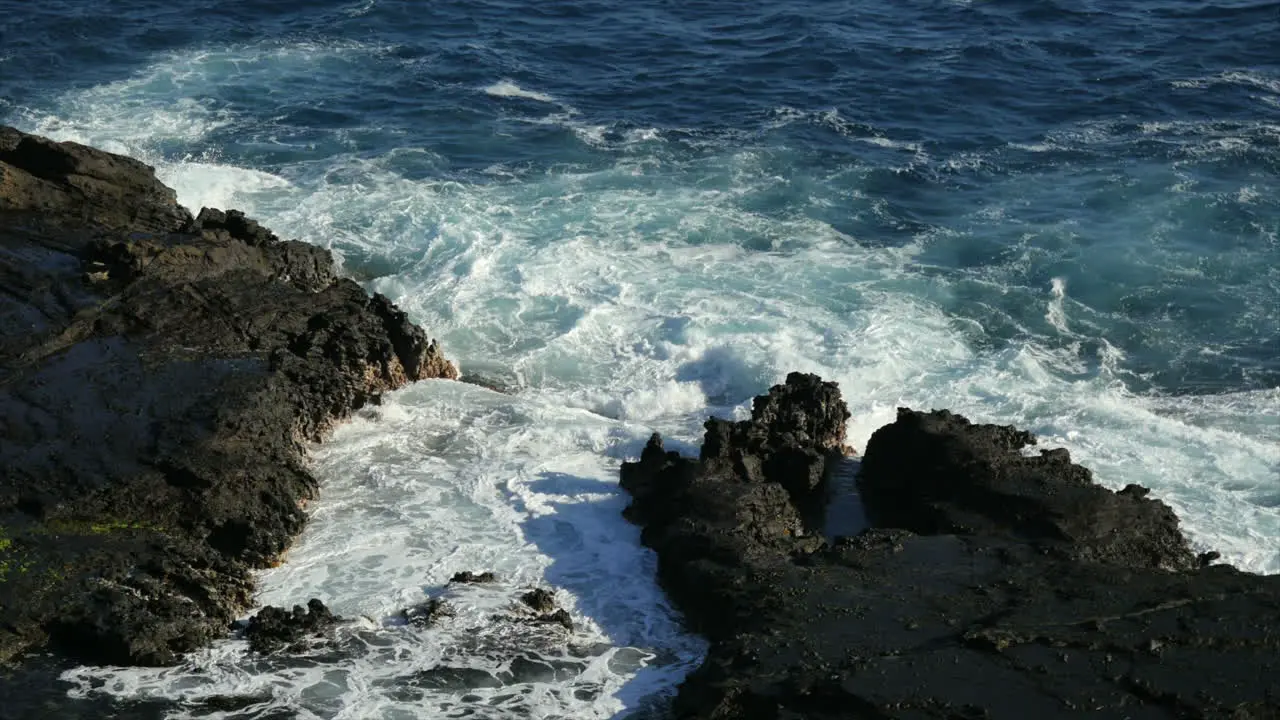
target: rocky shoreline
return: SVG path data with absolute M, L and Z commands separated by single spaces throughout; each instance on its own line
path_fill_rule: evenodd
M 385 298 L 336 275 L 330 252 L 301 242 L 283 241 L 239 212 L 207 209 L 193 218 L 148 165 L 73 143 L 57 143 L 0 126 L 0 455 L 0 664 L 45 648 L 71 660 L 105 664 L 165 664 L 229 632 L 230 623 L 252 605 L 251 571 L 278 562 L 305 522 L 304 506 L 318 488 L 304 461 L 306 444 L 324 437 L 333 425 L 386 392 L 423 378 L 457 378 L 458 372 L 426 334 Z
M 1113 717 L 1118 718 L 1280 718 L 1280 578 L 1243 573 L 1192 552 L 1171 509 L 1137 485 L 1107 491 L 1064 450 L 1029 452 L 1036 438 L 1016 428 L 974 424 L 956 414 L 907 410 L 871 437 L 855 480 L 870 529 L 833 538 L 832 527 L 849 528 L 848 505 L 832 504 L 833 469 L 847 467 L 852 450 L 843 445 L 848 411 L 835 384 L 797 372 L 756 400 L 750 421 L 709 420 L 699 459 L 668 452 L 656 434 L 637 462 L 623 464 L 620 480 L 633 499 L 625 514 L 659 558 L 659 579 L 690 625 L 712 642 L 705 663 L 682 685 L 672 711 L 676 718 L 752 719 Z M 0 555 L 0 665 L 43 677 L 49 661 L 161 666 L 228 633 L 252 603 L 252 570 L 278 563 L 305 521 L 304 505 L 318 490 L 305 462 L 305 448 L 354 411 L 412 380 L 459 377 L 435 343 L 387 299 L 336 275 L 327 250 L 277 237 L 239 212 L 207 209 L 193 217 L 142 162 L 71 143 L 57 143 L 0 126 Z M 245 626 L 245 637 L 259 653 L 290 652 L 342 622 L 315 599 L 306 608 L 266 609 Z M 572 634 L 574 622 L 549 589 L 510 589 L 520 611 L 490 621 L 526 623 Z M 402 612 L 406 625 L 432 625 L 453 615 L 443 595 Z M 455 574 L 451 587 L 496 583 L 492 572 Z M 463 669 L 445 667 L 422 683 L 466 682 Z
M 945 411 L 924 413 L 902 408 L 896 421 L 874 433 L 866 450 L 857 482 L 871 527 L 854 537 L 827 539 L 811 519 L 825 500 L 822 466 L 840 456 L 846 411 L 835 384 L 794 373 L 756 401 L 752 420 L 736 423 L 712 419 L 698 460 L 664 451 L 660 436 L 653 437 L 639 461 L 622 466 L 621 483 L 634 497 L 626 516 L 644 526 L 642 539 L 658 553 L 660 581 L 693 626 L 713 642 L 704 664 L 683 683 L 674 707 L 676 718 L 748 719 L 927 718 L 1277 718 L 1280 709 L 1280 577 L 1250 575 L 1191 552 L 1171 509 L 1134 484 L 1116 493 L 1102 487 L 1062 449 L 1027 453 L 1036 438 L 1015 428 L 975 424 Z

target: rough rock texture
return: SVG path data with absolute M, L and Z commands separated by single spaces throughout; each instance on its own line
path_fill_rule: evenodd
M 558 624 L 572 633 L 575 627 L 572 618 L 568 611 L 557 606 L 554 592 L 543 588 L 536 588 L 522 594 L 519 599 L 521 603 L 533 610 L 536 614 L 528 620 L 534 623 Z
M 1172 508 L 1147 496 L 1150 490 L 1131 484 L 1117 494 L 1094 483 L 1089 469 L 1073 464 L 1066 449 L 1044 450 L 1033 456 L 1021 455 L 1021 449 L 1037 442 L 1032 434 L 1008 426 L 976 425 L 947 411 L 924 413 L 901 409 L 896 422 L 875 432 L 868 447 L 857 483 L 874 526 L 907 529 L 923 535 L 949 533 L 1023 539 L 1043 549 L 1075 559 L 1134 567 L 1191 570 L 1200 565 L 1181 533 Z
M 1280 578 L 1253 576 L 1222 565 L 1203 568 L 1186 546 L 1171 510 L 1134 485 L 1117 494 L 1093 484 L 1089 473 L 1062 451 L 1023 455 L 1033 437 L 1011 428 L 972 424 L 954 414 L 901 411 L 897 421 L 876 432 L 868 447 L 859 481 L 868 515 L 879 527 L 830 543 L 805 533 L 793 489 L 811 486 L 817 476 L 803 463 L 780 463 L 777 458 L 828 454 L 839 441 L 843 402 L 816 378 L 793 375 L 757 404 L 753 426 L 726 432 L 723 421 L 710 421 L 700 462 L 667 453 L 656 435 L 637 462 L 622 466 L 622 484 L 634 495 L 627 516 L 645 525 L 641 538 L 659 554 L 659 579 L 695 629 L 713 641 L 708 658 L 684 683 L 673 708 L 678 718 L 765 719 L 904 718 L 1280 718 Z M 784 412 L 762 414 L 762 407 L 781 406 Z M 814 413 L 803 420 L 794 412 L 807 407 Z M 757 444 L 760 437 L 788 439 Z
M 245 630 L 245 636 L 252 651 L 264 654 L 301 647 L 308 638 L 318 637 L 341 621 L 340 617 L 334 615 L 320 599 L 312 598 L 306 608 L 296 604 L 291 611 L 268 605 L 251 617 Z
M 472 584 L 483 584 L 497 582 L 497 577 L 493 572 L 489 571 L 478 573 L 470 571 L 463 571 L 454 574 L 449 583 Z
M 556 609 L 555 611 L 541 614 L 534 618 L 534 622 L 541 623 L 545 623 L 558 625 L 571 632 L 575 629 L 572 617 L 569 612 L 563 609 Z
M 303 504 L 315 495 L 317 484 L 304 465 L 304 448 L 353 410 L 414 379 L 458 376 L 433 342 L 388 300 L 335 275 L 329 252 L 303 243 L 281 240 L 240 213 L 205 209 L 194 219 L 142 163 L 71 143 L 56 143 L 0 127 L 0 468 L 0 661 L 44 645 L 81 660 L 123 664 L 162 664 L 227 632 L 228 622 L 250 605 L 250 570 L 277 562 L 304 522 Z

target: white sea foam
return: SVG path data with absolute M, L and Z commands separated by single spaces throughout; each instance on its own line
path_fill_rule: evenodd
M 171 141 L 197 143 L 212 133 L 237 121 L 236 109 L 214 100 L 217 89 L 230 85 L 259 85 L 313 77 L 317 63 L 345 63 L 354 58 L 386 52 L 386 46 L 345 41 L 319 42 L 268 43 L 178 52 L 166 55 L 155 63 L 123 80 L 70 92 L 59 99 L 51 112 L 29 112 L 25 120 L 35 132 L 62 139 L 90 143 L 110 150 L 135 154 L 152 153 L 155 147 Z
M 1058 149 L 1054 144 L 1046 142 L 1041 142 L 1037 143 L 1010 143 L 1010 147 L 1030 152 L 1049 152 Z
M 83 695 L 94 681 L 106 681 L 105 691 L 124 697 L 165 696 L 196 705 L 213 697 L 258 697 L 263 709 L 286 708 L 309 717 L 434 717 L 461 710 L 476 718 L 537 717 L 609 718 L 669 690 L 702 657 L 703 642 L 683 632 L 653 578 L 654 558 L 638 544 L 638 529 L 618 520 L 626 500 L 616 481 L 616 461 L 644 443 L 649 429 L 460 383 L 428 382 L 417 385 L 339 430 L 332 442 L 315 450 L 316 471 L 325 481 L 324 498 L 284 566 L 262 573 L 262 603 L 290 604 L 316 595 L 327 600 L 336 613 L 362 619 L 347 635 L 342 660 L 322 663 L 254 660 L 234 641 L 195 654 L 175 670 L 87 669 L 66 675 Z M 577 627 L 567 636 L 519 621 L 517 594 L 534 586 L 552 586 Z M 438 687 L 441 666 L 497 675 L 521 662 L 555 664 L 560 673 L 463 687 Z M 397 612 L 443 592 L 457 615 L 430 629 L 395 627 Z M 497 571 L 498 585 L 443 589 L 453 573 L 468 569 Z
M 1187 79 L 1177 80 L 1170 82 L 1173 87 L 1184 89 L 1203 89 L 1219 85 L 1232 85 L 1251 88 L 1273 95 L 1280 95 L 1280 79 L 1254 71 L 1238 71 L 1225 71 L 1216 75 Z
M 202 207 L 250 209 L 255 204 L 254 198 L 260 194 L 275 194 L 288 192 L 293 186 L 286 179 L 265 172 L 223 164 L 191 161 L 170 162 L 155 160 L 158 178 L 176 191 L 178 201 L 192 212 L 197 213 Z
M 1236 533 L 1208 529 L 1219 512 L 1237 512 L 1249 498 L 1210 492 L 1215 471 L 1220 483 L 1232 482 L 1225 471 L 1202 467 L 1204 457 L 1230 453 L 1234 468 L 1262 487 L 1275 483 L 1275 453 L 1260 439 L 1257 418 L 1242 414 L 1233 439 L 1198 437 L 1198 444 L 1169 443 L 1169 428 L 1156 429 L 1147 419 L 1155 400 L 1127 394 L 1115 373 L 1123 354 L 1103 338 L 1097 345 L 1103 371 L 1091 381 L 1063 381 L 1058 371 L 1078 372 L 1087 364 L 1082 343 L 1053 351 L 1030 342 L 995 355 L 974 354 L 964 338 L 971 329 L 915 296 L 932 282 L 911 271 L 916 248 L 867 249 L 817 221 L 766 219 L 734 207 L 735 192 L 672 186 L 657 190 L 629 189 L 626 173 L 619 171 L 486 187 L 406 182 L 385 175 L 360 196 L 331 188 L 310 202 L 351 213 L 344 222 L 368 226 L 379 244 L 361 244 L 358 252 L 404 254 L 418 233 L 419 257 L 404 273 L 374 281 L 374 287 L 399 299 L 466 357 L 502 359 L 525 386 L 524 393 L 554 406 L 577 406 L 620 421 L 644 423 L 693 444 L 707 409 L 729 413 L 791 369 L 813 370 L 840 380 L 856 413 L 851 440 L 858 445 L 901 404 L 954 408 L 987 420 L 1030 425 L 1099 464 L 1099 479 L 1116 487 L 1135 480 L 1178 499 L 1191 535 L 1254 570 L 1280 571 L 1280 557 L 1249 540 L 1277 530 L 1272 509 L 1245 512 L 1258 526 Z M 1068 335 L 1065 282 L 1051 286 L 1049 320 Z M 296 228 L 318 214 L 305 204 L 281 221 Z M 397 217 L 379 219 L 377 208 L 398 197 Z M 1238 399 L 1207 396 L 1200 403 L 1236 403 Z M 743 246 L 763 242 L 773 250 L 763 253 Z M 730 156 L 714 161 L 743 166 Z M 768 182 L 746 175 L 741 183 Z M 1180 467 L 1182 475 L 1159 470 Z
M 556 99 L 550 95 L 535 91 L 524 89 L 511 80 L 502 80 L 487 86 L 482 91 L 491 96 L 505 98 L 516 98 L 532 100 L 544 103 L 557 103 Z
M 146 78 L 93 88 L 65 97 L 60 111 L 27 118 L 33 132 L 63 141 L 71 141 L 89 144 L 114 152 L 133 154 L 150 154 L 152 146 L 167 141 L 198 142 L 215 129 L 226 126 L 231 120 L 228 114 L 213 107 L 210 103 L 184 97 L 159 105 L 148 98 L 134 99 L 141 89 L 156 80 L 149 74 Z
M 1054 277 L 1051 282 L 1051 298 L 1048 305 L 1048 310 L 1045 317 L 1050 324 L 1061 333 L 1065 335 L 1071 334 L 1067 326 L 1065 311 L 1063 306 L 1066 289 L 1066 280 L 1060 277 Z
M 772 119 L 766 123 L 766 128 L 771 129 L 783 128 L 798 122 L 811 123 L 833 130 L 855 142 L 863 143 L 887 149 L 900 150 L 911 153 L 913 164 L 923 164 L 929 162 L 929 157 L 922 144 L 914 142 L 896 140 L 879 133 L 870 133 L 866 127 L 847 119 L 837 109 L 831 109 L 813 112 L 800 110 L 786 105 L 772 110 Z
M 343 10 L 343 14 L 349 17 L 360 17 L 369 14 L 377 5 L 377 0 L 365 0 Z
M 292 82 L 299 74 L 310 78 L 318 63 L 345 63 L 354 58 L 386 52 L 385 46 L 343 41 L 274 43 L 180 52 L 163 56 L 158 62 L 124 80 L 69 92 L 47 109 L 25 109 L 17 119 L 27 130 L 62 141 L 73 141 L 136 157 L 154 166 L 160 179 L 176 189 L 180 202 L 194 212 L 202 206 L 256 209 L 259 195 L 278 197 L 290 187 L 283 177 L 219 162 L 214 153 L 174 160 L 163 150 L 167 145 L 201 146 L 212 134 L 239 122 L 236 110 L 213 100 L 218 88 L 228 85 L 268 85 L 274 82 Z

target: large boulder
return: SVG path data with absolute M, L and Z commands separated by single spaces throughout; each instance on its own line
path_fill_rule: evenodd
M 303 460 L 307 443 L 322 439 L 334 424 L 389 391 L 418 379 L 458 376 L 433 341 L 388 300 L 334 274 L 330 252 L 301 242 L 283 241 L 239 212 L 206 210 L 193 218 L 143 163 L 72 143 L 57 143 L 3 127 L 0 131 L 0 438 L 0 662 L 45 645 L 80 660 L 120 664 L 163 664 L 227 632 L 229 623 L 251 605 L 251 570 L 277 563 L 305 521 L 304 504 L 316 495 L 316 482 Z

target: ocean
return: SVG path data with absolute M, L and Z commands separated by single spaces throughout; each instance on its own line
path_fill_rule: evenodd
M 315 596 L 354 621 L 335 646 L 296 658 L 256 658 L 234 637 L 167 669 L 80 667 L 62 674 L 60 712 L 160 718 L 652 718 L 706 649 L 665 601 L 637 528 L 624 522 L 616 468 L 658 430 L 673 448 L 695 453 L 706 416 L 744 417 L 752 398 L 796 369 L 838 381 L 853 414 L 848 442 L 858 448 L 902 406 L 951 409 L 978 421 L 1016 424 L 1069 451 L 1109 488 L 1142 483 L 1176 510 L 1193 545 L 1251 572 L 1280 573 L 1280 2 L 1236 0 L 911 0 L 730 2 L 723 0 L 436 0 L 239 0 L 0 0 L 0 123 L 133 155 L 153 165 L 187 207 L 242 208 L 277 232 L 333 249 L 346 273 L 403 306 L 464 370 L 507 392 L 447 381 L 419 382 L 359 416 L 313 452 L 323 491 L 309 526 L 281 566 L 261 573 L 261 604 L 294 604 Z M 553 588 L 577 625 L 570 638 L 491 618 L 533 586 Z M 459 614 L 426 630 L 396 623 L 398 608 L 444 595 Z M 460 570 L 497 572 L 496 586 L 445 587 Z

